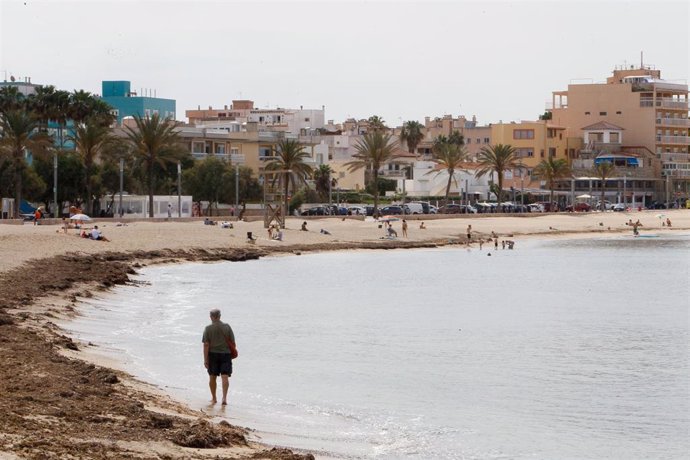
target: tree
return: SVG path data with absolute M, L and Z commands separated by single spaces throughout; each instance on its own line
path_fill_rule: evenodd
M 60 183 L 59 183 L 57 200 L 58 210 L 58 215 L 61 213 L 62 205 L 66 200 L 72 203 L 79 203 L 79 199 L 80 195 L 83 191 L 83 186 L 85 178 L 83 164 L 77 153 L 69 151 L 57 156 L 59 176 Z M 46 184 L 53 184 L 54 175 L 54 169 L 53 158 L 40 156 L 33 159 L 32 167 Z M 46 187 L 44 194 L 40 197 L 41 201 L 48 202 L 52 201 L 53 197 L 53 191 L 52 187 Z
M 602 211 L 606 211 L 605 201 L 606 181 L 613 176 L 615 169 L 614 165 L 609 161 L 602 161 L 594 167 L 593 172 L 594 176 L 601 180 L 601 195 L 600 206 Z
M 25 109 L 25 97 L 16 86 L 3 86 L 0 90 L 0 113 L 4 114 L 12 111 L 16 111 L 21 109 Z
M 454 144 L 460 146 L 464 146 L 464 136 L 460 132 L 456 130 L 450 136 L 440 135 L 434 139 L 432 148 L 433 150 L 437 149 L 440 145 L 447 144 Z
M 129 141 L 133 147 L 135 156 L 144 166 L 149 198 L 149 217 L 154 217 L 153 200 L 156 178 L 156 166 L 164 167 L 174 161 L 181 150 L 180 143 L 180 138 L 173 123 L 166 119 L 161 119 L 157 113 L 151 117 L 142 118 L 138 116 L 134 117 L 136 128 L 126 127 L 126 133 Z
M 93 171 L 94 163 L 101 153 L 106 149 L 108 145 L 117 141 L 110 133 L 109 128 L 95 123 L 90 120 L 85 124 L 77 124 L 73 135 L 67 137 L 72 141 L 84 167 L 85 175 L 84 187 L 86 200 L 85 200 L 87 212 L 93 213 L 92 198 L 93 180 Z
M 194 201 L 200 202 L 205 201 L 209 201 L 208 211 L 208 215 L 212 215 L 213 206 L 215 205 L 216 211 L 224 193 L 224 184 L 229 182 L 228 179 L 235 174 L 229 164 L 218 158 L 213 156 L 209 156 L 204 159 L 196 161 L 192 168 L 184 171 L 183 178 L 186 191 L 192 194 Z
M 383 131 L 387 129 L 386 125 L 385 127 L 385 122 L 380 116 L 374 115 L 370 117 L 369 117 L 367 121 L 368 121 L 370 129 L 374 131 Z
M 351 172 L 360 169 L 365 168 L 370 171 L 373 177 L 374 191 L 374 214 L 378 213 L 379 189 L 379 172 L 383 165 L 388 162 L 397 158 L 394 152 L 398 142 L 392 140 L 392 136 L 381 131 L 375 130 L 364 135 L 362 139 L 358 141 L 356 148 L 357 152 L 353 156 L 354 160 L 344 164 Z
M 404 123 L 400 134 L 400 141 L 406 143 L 408 148 L 409 153 L 415 153 L 417 147 L 421 141 L 424 137 L 424 131 L 423 133 L 424 126 L 417 121 L 409 121 Z
M 266 164 L 265 170 L 279 172 L 274 178 L 274 183 L 280 177 L 284 191 L 284 211 L 289 214 L 289 189 L 292 184 L 292 190 L 296 192 L 298 183 L 306 183 L 307 178 L 311 176 L 313 170 L 312 166 L 304 162 L 311 157 L 296 140 L 286 139 L 282 139 L 274 150 L 274 158 Z
M 321 200 L 325 201 L 329 199 L 329 193 L 331 190 L 331 186 L 333 185 L 331 175 L 333 171 L 331 169 L 329 165 L 322 164 L 314 172 L 315 188 Z
M 543 180 L 546 182 L 550 192 L 550 203 L 554 203 L 554 196 L 555 184 L 557 181 L 571 176 L 572 172 L 568 162 L 564 159 L 555 159 L 552 157 L 541 161 L 534 169 L 532 173 L 532 177 Z
M 38 123 L 25 111 L 19 110 L 2 113 L 0 120 L 0 155 L 8 158 L 12 172 L 15 191 L 15 216 L 19 216 L 23 189 L 22 180 L 26 167 L 25 154 L 28 150 L 37 153 L 43 151 L 52 144 L 52 139 L 44 133 L 38 133 Z
M 445 200 L 448 201 L 452 181 L 455 181 L 455 171 L 463 169 L 462 164 L 467 160 L 467 153 L 464 147 L 455 143 L 442 143 L 434 146 L 434 156 L 433 161 L 442 167 L 443 169 L 437 172 L 437 176 L 445 172 L 449 175 L 445 195 Z
M 499 204 L 502 202 L 503 182 L 503 174 L 508 170 L 520 167 L 515 156 L 515 150 L 512 146 L 503 144 L 496 144 L 496 145 L 482 148 L 478 156 L 479 169 L 475 172 L 475 177 L 481 177 L 489 173 L 497 173 L 498 192 L 497 199 Z

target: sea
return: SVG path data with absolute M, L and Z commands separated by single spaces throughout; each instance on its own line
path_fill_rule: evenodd
M 690 234 L 666 233 L 638 238 L 623 236 L 594 239 L 516 242 L 515 250 L 453 246 L 435 249 L 397 250 L 357 250 L 273 257 L 244 262 L 196 263 L 143 267 L 130 285 L 116 287 L 112 292 L 81 301 L 82 316 L 64 325 L 78 339 L 92 342 L 100 352 L 116 357 L 132 375 L 158 386 L 195 409 L 251 429 L 254 440 L 313 452 L 317 458 L 358 459 L 688 459 L 690 444 Z M 239 357 L 235 360 L 227 408 L 209 404 L 208 378 L 203 367 L 201 335 L 211 308 L 219 308 L 236 335 Z

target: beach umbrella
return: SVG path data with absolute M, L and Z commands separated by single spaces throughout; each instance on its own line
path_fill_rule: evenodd
M 70 220 L 81 221 L 88 221 L 92 219 L 87 215 L 83 214 L 76 214 L 71 216 L 70 215 Z

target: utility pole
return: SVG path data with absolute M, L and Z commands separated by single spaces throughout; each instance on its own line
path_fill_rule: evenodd
M 181 217 L 181 163 L 182 162 L 178 161 L 177 166 L 177 181 L 178 203 L 178 217 Z
M 123 204 L 123 184 L 124 162 L 124 158 L 120 158 L 119 165 L 120 180 L 119 203 L 119 213 L 121 219 L 124 213 Z
M 238 213 L 239 203 L 239 162 L 235 164 L 235 213 Z
M 54 185 L 53 189 L 54 199 L 54 217 L 56 218 L 60 217 L 60 208 L 58 202 L 57 190 L 58 184 L 58 162 L 57 149 L 54 154 L 53 160 L 54 172 Z

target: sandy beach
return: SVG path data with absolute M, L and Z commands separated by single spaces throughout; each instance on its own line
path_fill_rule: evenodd
M 216 458 L 265 458 L 284 459 L 311 458 L 310 454 L 270 448 L 251 441 L 249 429 L 211 422 L 207 417 L 176 402 L 157 389 L 131 378 L 116 365 L 96 358 L 93 344 L 76 343 L 55 325 L 56 319 L 78 314 L 78 297 L 89 297 L 116 284 L 124 284 L 141 265 L 190 261 L 245 260 L 272 254 L 354 249 L 385 249 L 431 247 L 467 243 L 466 229 L 471 223 L 473 245 L 495 233 L 516 243 L 516 251 L 525 239 L 584 238 L 632 235 L 632 228 L 626 224 L 629 220 L 642 222 L 641 234 L 690 231 L 690 209 L 621 213 L 567 213 L 513 216 L 472 215 L 450 218 L 443 216 L 409 217 L 409 238 L 402 238 L 401 221 L 392 222 L 399 238 L 385 239 L 383 227 L 371 218 L 289 218 L 281 242 L 269 239 L 262 221 L 233 222 L 233 228 L 205 225 L 201 221 L 167 222 L 100 220 L 94 221 L 111 242 L 95 241 L 78 237 L 78 230 L 71 229 L 65 234 L 59 225 L 0 224 L 0 299 L 0 414 L 0 458 Z M 257 238 L 254 243 L 247 242 L 247 231 Z M 305 220 L 309 231 L 299 230 Z M 672 228 L 661 225 L 670 218 Z M 422 219 L 426 228 L 420 229 Z

